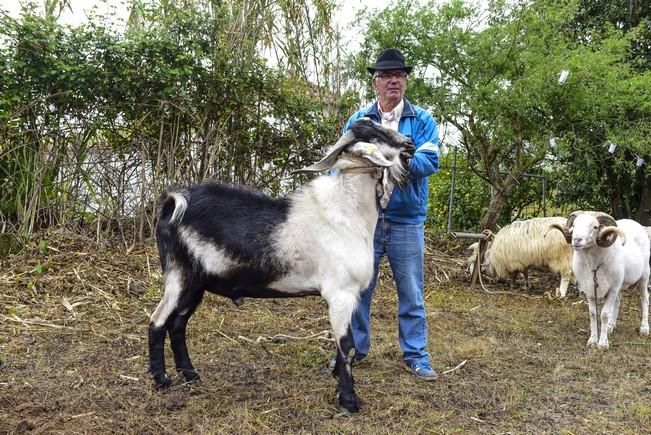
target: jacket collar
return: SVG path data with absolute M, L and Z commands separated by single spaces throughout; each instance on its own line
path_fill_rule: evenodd
M 374 121 L 380 122 L 381 118 L 378 101 L 375 101 L 371 106 L 364 116 L 370 117 L 370 118 L 376 120 Z M 404 105 L 401 118 L 407 117 L 411 117 L 416 116 L 415 110 L 410 102 L 405 98 L 403 98 Z

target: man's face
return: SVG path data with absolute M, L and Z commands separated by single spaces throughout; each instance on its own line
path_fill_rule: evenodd
M 403 98 L 406 90 L 407 80 L 407 74 L 402 70 L 389 70 L 385 71 L 380 71 L 373 81 L 378 94 L 378 98 L 384 110 L 387 105 L 395 107 Z

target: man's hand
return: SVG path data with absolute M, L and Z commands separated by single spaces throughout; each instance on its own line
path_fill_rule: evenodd
M 410 142 L 409 144 L 402 149 L 400 153 L 400 157 L 402 164 L 405 169 L 408 169 L 416 149 L 414 145 Z

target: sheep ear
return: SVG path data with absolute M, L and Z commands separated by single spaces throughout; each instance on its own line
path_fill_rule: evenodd
M 626 236 L 623 230 L 615 226 L 606 226 L 600 230 L 596 240 L 596 244 L 600 247 L 606 248 L 611 246 L 616 240 L 618 236 L 620 237 L 623 245 L 626 243 Z
M 324 171 L 330 169 L 334 164 L 339 156 L 344 150 L 347 147 L 356 141 L 355 135 L 351 130 L 347 131 L 329 151 L 325 157 L 319 161 L 307 167 L 293 171 L 291 175 L 302 173 L 311 173 Z
M 548 227 L 547 231 L 545 232 L 544 237 L 545 238 L 549 232 L 555 229 L 559 230 L 563 235 L 567 243 L 570 244 L 571 242 L 572 237 L 571 232 L 567 226 L 564 226 L 560 224 L 550 224 Z

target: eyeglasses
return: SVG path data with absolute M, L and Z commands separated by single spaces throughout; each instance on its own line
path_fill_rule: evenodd
M 383 80 L 388 80 L 392 78 L 403 79 L 407 77 L 406 73 L 402 71 L 397 71 L 393 72 L 381 72 L 377 73 L 375 77 L 380 79 Z

